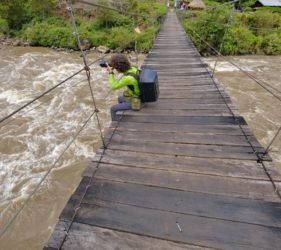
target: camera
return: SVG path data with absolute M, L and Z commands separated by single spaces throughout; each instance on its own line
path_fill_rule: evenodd
M 102 59 L 99 63 L 100 67 L 107 67 L 108 64 L 110 66 L 108 62 L 109 61 L 103 60 Z

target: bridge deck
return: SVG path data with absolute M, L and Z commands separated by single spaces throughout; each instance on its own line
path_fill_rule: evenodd
M 253 151 L 263 152 L 262 148 L 251 132 L 243 118 L 239 114 L 220 84 L 212 80 L 206 66 L 202 62 L 197 51 L 182 29 L 174 13 L 170 12 L 154 45 L 145 62 L 146 65 L 157 70 L 159 74 L 160 90 L 160 98 L 158 102 L 149 104 L 139 112 L 125 112 L 119 123 L 113 123 L 106 136 L 109 144 L 106 150 L 100 150 L 85 173 L 79 186 L 66 205 L 58 223 L 45 249 L 66 249 L 70 250 L 85 249 L 180 249 L 281 249 L 281 206 L 280 199 L 274 189 L 273 185 Z M 270 176 L 275 180 L 276 188 L 280 188 L 280 175 L 268 164 Z

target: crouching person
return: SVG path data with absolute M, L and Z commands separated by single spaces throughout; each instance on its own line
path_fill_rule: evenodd
M 132 110 L 130 109 L 136 110 L 140 110 L 142 105 L 140 99 L 140 90 L 137 78 L 138 73 L 138 69 L 130 64 L 130 63 L 126 56 L 122 54 L 113 55 L 110 60 L 107 66 L 107 70 L 109 74 L 109 82 L 110 86 L 114 91 L 121 88 L 125 88 L 123 95 L 118 97 L 118 104 L 111 106 L 111 115 L 112 121 L 117 121 L 117 112 L 119 111 Z M 119 73 L 123 73 L 122 77 L 118 82 L 115 78 L 114 71 L 115 69 Z

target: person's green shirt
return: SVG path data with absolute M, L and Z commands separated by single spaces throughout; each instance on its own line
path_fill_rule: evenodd
M 115 78 L 114 74 L 110 74 L 109 77 L 109 82 L 110 86 L 113 90 L 122 88 L 123 87 L 127 87 L 128 94 L 132 96 L 140 96 L 140 91 L 139 87 L 138 82 L 133 76 L 127 74 L 130 73 L 138 74 L 138 69 L 135 67 L 131 67 L 130 69 L 123 73 L 123 76 L 118 82 Z M 130 85 L 134 87 L 132 88 L 129 87 Z

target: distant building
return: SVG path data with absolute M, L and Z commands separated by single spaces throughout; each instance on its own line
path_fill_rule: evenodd
M 254 8 L 265 7 L 281 7 L 281 0 L 257 0 L 253 6 L 252 7 L 252 8 L 256 9 Z

